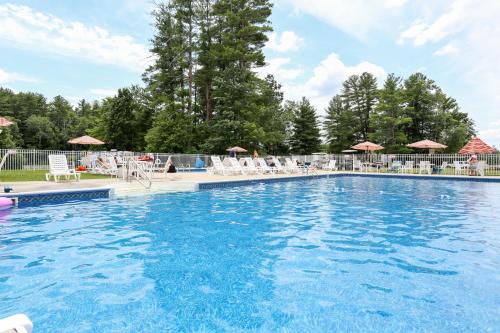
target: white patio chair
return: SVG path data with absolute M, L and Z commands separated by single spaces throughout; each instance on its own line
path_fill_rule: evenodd
M 337 166 L 336 165 L 336 160 L 329 160 L 329 163 L 321 168 L 324 170 L 330 171 L 334 171 L 338 170 Z
M 486 161 L 478 161 L 476 167 L 476 175 L 479 176 L 484 176 L 485 174 L 485 170 L 487 166 L 487 165 Z
M 60 178 L 65 177 L 68 181 L 72 175 L 76 181 L 80 181 L 80 174 L 76 173 L 75 169 L 69 169 L 67 159 L 65 155 L 49 155 L 49 171 L 46 175 L 46 180 L 49 181 L 52 176 L 55 182 L 59 182 Z
M 359 160 L 353 160 L 353 171 L 359 170 L 358 171 L 362 172 L 364 168 L 361 161 Z
M 283 166 L 277 157 L 272 157 L 272 161 L 275 165 L 276 172 L 279 173 L 289 173 L 289 171 L 285 168 Z
M 264 174 L 267 173 L 273 173 L 277 171 L 274 167 L 270 167 L 263 158 L 255 158 L 256 165 L 260 172 Z
M 467 165 L 464 163 L 460 161 L 454 161 L 455 175 L 463 175 L 467 173 Z
M 224 165 L 218 156 L 211 156 L 212 166 L 212 168 L 209 168 L 209 172 L 214 173 L 212 174 L 228 175 L 232 175 L 233 173 L 232 169 L 225 166 Z
M 226 157 L 223 162 L 224 167 L 229 168 L 230 171 L 231 169 L 232 174 L 236 175 L 238 174 L 245 175 L 246 173 L 244 169 L 241 166 L 236 158 L 232 157 Z
M 239 163 L 240 165 L 247 174 L 256 174 L 260 173 L 260 171 L 256 166 L 253 160 L 249 157 L 244 157 L 246 158 L 240 158 Z
M 285 169 L 290 173 L 299 173 L 300 171 L 300 169 L 297 164 L 293 162 L 290 158 L 285 158 Z
M 414 161 L 406 161 L 405 164 L 400 167 L 399 172 L 404 173 L 413 173 L 414 167 Z
M 432 173 L 432 169 L 431 166 L 430 161 L 420 161 L 419 166 L 419 174 L 421 174 L 425 172 L 430 175 Z

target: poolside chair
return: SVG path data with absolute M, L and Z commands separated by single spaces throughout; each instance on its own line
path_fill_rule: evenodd
M 432 170 L 435 171 L 437 173 L 443 173 L 446 169 L 448 166 L 448 162 L 444 161 L 445 162 L 442 162 L 441 166 L 437 166 Z
M 64 176 L 68 181 L 72 175 L 76 181 L 80 181 L 80 174 L 76 173 L 75 169 L 69 169 L 66 155 L 49 155 L 49 171 L 46 175 L 46 180 L 49 181 L 52 176 L 55 182 L 59 182 L 60 178 Z
M 285 168 L 283 166 L 279 160 L 279 159 L 273 156 L 272 159 L 273 164 L 274 162 L 276 172 L 279 173 L 289 173 L 289 171 Z
M 299 166 L 295 163 L 289 158 L 285 158 L 285 169 L 290 173 L 299 173 L 300 171 L 300 170 Z
M 398 172 L 399 172 L 402 166 L 402 165 L 401 161 L 393 161 L 390 166 L 389 171 Z
M 256 174 L 260 173 L 260 171 L 255 165 L 254 161 L 250 157 L 246 157 L 244 158 L 240 158 L 239 163 L 240 165 L 247 174 Z
M 455 161 L 453 162 L 455 170 L 455 175 L 463 175 L 467 173 L 467 165 L 463 162 L 459 161 Z
M 277 171 L 274 167 L 270 167 L 263 158 L 255 158 L 254 160 L 258 169 L 259 169 L 262 174 L 269 173 L 273 173 Z
M 245 175 L 246 173 L 244 169 L 241 166 L 238 161 L 235 157 L 228 157 L 224 159 L 223 164 L 226 168 L 229 168 L 234 175 L 240 174 Z
M 400 167 L 398 171 L 402 173 L 413 173 L 414 167 L 414 161 L 406 161 L 405 164 Z
M 360 160 L 353 160 L 353 171 L 356 171 L 357 170 L 361 172 L 363 171 L 363 166 Z
M 322 169 L 328 171 L 337 171 L 338 169 L 336 165 L 336 160 L 329 160 L 329 162 L 326 166 L 325 164 Z
M 218 156 L 211 156 L 212 166 L 212 168 L 209 168 L 208 171 L 214 174 L 227 175 L 232 175 L 233 173 L 232 169 L 225 166 Z
M 421 174 L 425 172 L 430 175 L 432 173 L 432 169 L 431 166 L 430 161 L 420 161 L 419 166 L 419 174 Z
M 484 176 L 485 174 L 485 169 L 487 166 L 487 165 L 486 161 L 478 161 L 476 167 L 476 175 L 479 176 Z
M 115 160 L 113 156 L 103 156 L 105 157 L 98 158 L 96 161 L 95 173 L 106 175 L 119 177 L 118 176 L 119 171 Z

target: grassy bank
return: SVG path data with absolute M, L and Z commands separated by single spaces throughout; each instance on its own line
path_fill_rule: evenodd
M 8 182 L 31 181 L 44 181 L 45 179 L 46 170 L 2 170 L 0 173 L 0 182 L 4 183 Z M 98 179 L 109 178 L 109 176 L 91 174 L 81 173 L 81 180 L 90 179 Z

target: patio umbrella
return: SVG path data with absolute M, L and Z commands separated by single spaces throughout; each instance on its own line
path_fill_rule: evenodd
M 0 127 L 8 127 L 14 124 L 15 123 L 3 117 L 0 117 Z
M 429 154 L 433 153 L 434 149 L 442 149 L 447 148 L 447 146 L 430 140 L 425 139 L 427 140 L 423 140 L 409 144 L 406 145 L 407 147 L 423 149 L 429 149 Z
M 352 149 L 361 150 L 366 151 L 364 152 L 371 151 L 375 151 L 384 149 L 384 147 L 374 143 L 368 141 L 364 141 L 366 142 L 363 142 L 351 147 Z
M 105 143 L 104 142 L 97 139 L 93 138 L 89 136 L 83 136 L 81 137 L 75 138 L 68 141 L 69 144 L 82 145 L 102 145 Z
M 229 148 L 225 151 L 239 153 L 243 153 L 247 152 L 247 150 L 238 146 L 233 147 Z
M 478 137 L 473 137 L 459 152 L 459 154 L 491 154 L 496 152 L 496 149 L 490 146 L 483 141 Z

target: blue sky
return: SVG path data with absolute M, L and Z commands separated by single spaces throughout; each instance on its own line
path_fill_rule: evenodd
M 265 50 L 269 66 L 259 70 L 259 74 L 273 73 L 281 83 L 287 98 L 297 99 L 303 96 L 310 98 L 321 115 L 329 99 L 339 91 L 342 82 L 349 75 L 369 71 L 375 74 L 381 83 L 386 74 L 393 72 L 404 77 L 418 70 L 435 80 L 445 92 L 457 99 L 461 108 L 472 116 L 483 139 L 500 148 L 500 67 L 498 63 L 500 56 L 500 3 L 495 0 L 443 0 L 439 1 L 377 0 L 275 0 L 272 18 L 274 31 Z M 50 98 L 60 94 L 74 103 L 80 98 L 99 99 L 112 94 L 120 87 L 141 83 L 141 74 L 149 60 L 149 41 L 153 33 L 149 12 L 152 8 L 152 1 L 133 0 L 69 1 L 62 0 L 0 1 L 0 85 L 19 91 L 34 91 L 43 93 Z

